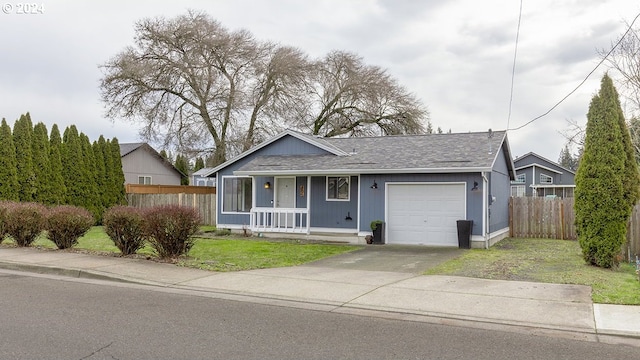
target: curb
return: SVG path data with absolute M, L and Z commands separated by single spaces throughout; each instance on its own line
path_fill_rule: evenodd
M 16 263 L 0 261 L 0 269 L 35 273 L 61 276 L 75 278 L 118 282 L 136 284 L 151 285 L 151 284 L 139 281 L 101 274 L 85 270 L 55 267 L 50 266 Z
M 399 309 L 391 310 L 364 307 L 347 303 L 335 304 L 269 296 L 238 292 L 218 291 L 214 289 L 195 287 L 187 287 L 176 284 L 168 284 L 137 280 L 79 269 L 67 268 L 0 261 L 0 269 L 81 279 L 107 281 L 126 284 L 150 286 L 189 295 L 203 296 L 227 300 L 247 302 L 283 307 L 300 308 L 339 314 L 373 317 L 392 320 L 422 322 L 434 324 L 487 330 L 513 332 L 517 333 L 562 338 L 573 340 L 625 345 L 640 347 L 640 334 L 606 329 L 566 329 L 538 324 L 525 324 L 451 314 L 429 313 L 422 313 Z

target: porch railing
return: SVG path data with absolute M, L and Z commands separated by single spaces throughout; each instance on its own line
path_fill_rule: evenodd
M 283 208 L 261 207 L 256 207 L 251 209 L 250 216 L 250 228 L 252 232 L 280 232 L 303 233 L 309 234 L 310 229 L 309 216 L 309 212 L 307 208 Z

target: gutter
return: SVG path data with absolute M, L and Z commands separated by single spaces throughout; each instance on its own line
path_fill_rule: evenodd
M 489 222 L 488 199 L 488 179 L 484 171 L 480 173 L 483 179 L 483 218 L 482 229 L 483 237 L 485 245 L 485 249 L 489 249 L 489 243 L 488 228 Z

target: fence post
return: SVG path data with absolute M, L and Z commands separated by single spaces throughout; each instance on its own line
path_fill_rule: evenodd
M 564 240 L 565 236 L 564 235 L 564 224 L 565 220 L 564 215 L 564 201 L 561 201 L 560 204 L 560 216 L 561 234 L 561 240 Z
M 514 230 L 513 225 L 514 227 L 513 216 L 513 204 L 514 198 L 512 197 L 510 198 L 509 199 L 509 209 L 508 207 L 509 215 L 509 235 L 510 237 L 514 237 Z

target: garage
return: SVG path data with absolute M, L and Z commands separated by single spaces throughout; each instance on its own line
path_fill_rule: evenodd
M 466 219 L 466 183 L 399 183 L 391 184 L 387 183 L 387 208 L 387 231 L 386 242 L 392 244 L 408 244 L 438 246 L 458 246 L 456 220 Z

